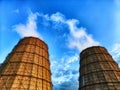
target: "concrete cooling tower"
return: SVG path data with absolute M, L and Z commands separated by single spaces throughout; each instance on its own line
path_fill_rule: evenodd
M 37 38 L 33 37 L 26 37 L 22 39 L 18 42 L 18 43 L 14 48 L 11 53 L 7 56 L 5 61 L 4 61 L 0 67 L 0 90 L 52 90 L 51 74 L 50 69 L 50 63 L 49 59 L 48 48 L 46 44 L 41 40 Z
M 117 63 L 114 61 L 112 57 L 104 47 L 98 46 L 93 46 L 95 47 L 91 47 L 86 49 L 81 52 L 80 57 L 80 69 L 79 86 L 79 90 L 120 90 L 120 68 L 119 68 Z

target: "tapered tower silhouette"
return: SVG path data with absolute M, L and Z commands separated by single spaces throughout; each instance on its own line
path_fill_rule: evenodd
M 33 37 L 24 37 L 26 38 L 21 39 L 18 43 L 14 48 L 10 54 L 8 55 L 6 59 L 0 67 L 0 90 L 52 90 L 51 74 L 50 69 L 50 63 L 49 59 L 48 48 L 46 44 L 41 40 L 37 38 Z
M 113 59 L 112 57 L 104 47 L 98 46 L 93 46 L 95 47 L 91 47 L 86 49 L 81 52 L 80 57 L 80 69 L 79 86 L 79 90 L 120 90 L 120 69 L 117 64 Z

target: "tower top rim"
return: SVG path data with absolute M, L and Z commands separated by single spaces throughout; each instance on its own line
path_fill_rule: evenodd
M 93 46 L 86 48 L 83 50 L 82 50 L 80 54 L 81 54 L 87 50 L 89 49 L 96 48 L 104 48 L 107 52 L 107 49 L 105 47 L 101 46 Z
M 47 47 L 48 49 L 48 45 L 45 43 L 47 42 L 45 42 L 41 39 L 38 37 L 31 36 L 27 36 L 20 39 L 22 40 L 19 41 L 29 38 L 31 38 L 39 40 L 44 43 Z

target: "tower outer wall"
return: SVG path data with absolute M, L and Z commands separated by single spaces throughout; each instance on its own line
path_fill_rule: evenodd
M 51 74 L 50 69 L 50 64 L 48 50 L 47 44 L 41 40 L 37 38 L 33 37 L 26 37 L 22 39 L 18 42 L 18 43 L 14 48 L 12 51 L 7 57 L 3 64 L 1 65 L 0 70 L 0 90 L 52 90 Z
M 80 69 L 79 73 L 80 71 L 79 84 L 79 90 L 120 90 L 120 70 L 117 63 L 114 61 L 112 57 L 104 47 L 98 46 L 93 46 L 95 47 L 91 47 L 86 49 L 81 52 L 80 57 Z

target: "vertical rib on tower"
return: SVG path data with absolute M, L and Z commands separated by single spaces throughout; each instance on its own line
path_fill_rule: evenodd
M 51 74 L 50 69 L 50 64 L 49 59 L 48 48 L 46 44 L 44 42 L 37 38 L 33 37 L 26 37 L 19 41 L 19 42 L 14 48 L 13 50 L 7 57 L 3 64 L 1 65 L 0 70 L 0 90 L 52 90 Z
M 113 59 L 111 56 L 104 47 L 96 46 L 92 47 L 86 49 L 81 52 L 80 57 L 81 58 L 80 63 L 80 72 L 79 85 L 79 87 L 80 85 L 79 90 L 120 90 L 120 70 L 117 64 Z

